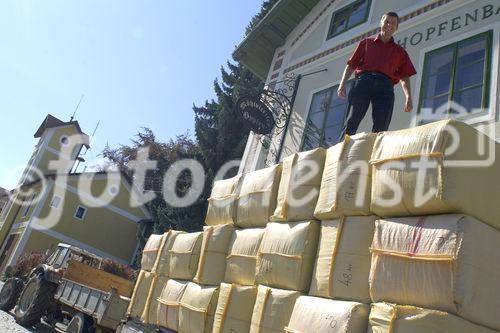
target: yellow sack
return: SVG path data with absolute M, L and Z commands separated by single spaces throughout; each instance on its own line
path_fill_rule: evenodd
M 288 333 L 342 333 L 346 332 L 355 333 L 366 333 L 370 309 L 369 305 L 357 302 L 339 301 L 307 296 L 300 296 L 296 302 L 288 325 L 284 331 Z
M 234 284 L 221 283 L 219 296 L 214 320 L 213 333 L 249 332 L 251 320 L 257 292 L 257 286 L 241 286 Z
M 250 333 L 280 333 L 284 332 L 284 328 L 288 325 L 296 300 L 301 294 L 300 292 L 287 290 L 275 289 L 260 285 L 259 285 L 255 304 L 252 315 Z
M 154 280 L 155 275 L 152 273 L 142 270 L 141 270 L 137 279 L 131 298 L 127 311 L 127 315 L 136 318 L 141 318 L 145 308 L 151 286 Z
M 158 252 L 160 248 L 164 235 L 162 234 L 152 234 L 147 241 L 143 250 L 141 262 L 141 270 L 150 271 L 152 270 L 156 260 Z
M 376 216 L 353 216 L 334 220 L 322 221 L 317 255 L 312 277 L 309 295 L 322 297 L 355 301 L 365 303 L 370 303 L 369 287 L 368 280 L 370 271 L 371 259 L 370 247 L 372 242 Z
M 242 228 L 261 227 L 265 226 L 274 211 L 276 204 L 276 199 L 281 173 L 281 163 L 270 167 L 248 173 L 243 176 L 240 193 L 237 202 L 237 218 L 236 222 L 237 226 Z
M 179 234 L 174 241 L 172 248 L 170 251 L 170 272 L 169 277 L 175 279 L 188 280 L 192 280 L 195 275 L 197 270 L 201 247 L 203 232 L 191 233 Z
M 312 272 L 314 265 L 320 228 L 320 222 L 314 221 L 289 223 L 268 223 L 259 251 L 259 257 L 256 270 L 256 284 L 264 284 L 272 287 L 307 292 L 310 286 Z
M 241 175 L 238 175 L 229 179 L 215 181 L 212 190 L 211 195 L 207 202 L 209 202 L 205 222 L 208 225 L 216 225 L 221 224 L 234 223 L 236 215 L 235 208 L 236 199 L 238 194 L 238 186 Z
M 160 276 L 154 276 L 153 281 L 150 288 L 145 306 L 141 318 L 144 323 L 148 324 L 157 325 L 157 317 L 158 299 L 161 295 L 162 291 L 168 280 L 168 277 Z
M 445 332 L 460 333 L 491 333 L 498 332 L 472 323 L 446 312 L 415 307 L 398 305 L 386 303 L 373 303 L 370 311 L 368 333 L 441 333 Z
M 405 130 L 381 133 L 377 138 L 371 158 L 372 170 L 372 199 L 371 208 L 374 214 L 382 217 L 399 216 L 415 216 L 448 213 L 463 213 L 474 217 L 500 230 L 500 206 L 497 202 L 500 194 L 500 145 L 469 125 L 453 120 L 445 120 Z M 419 172 L 418 165 L 427 164 L 427 169 L 421 167 Z
M 293 154 L 282 160 L 282 173 L 277 198 L 277 205 L 273 216 L 271 216 L 271 221 L 299 221 L 310 220 L 314 218 L 314 211 L 318 197 L 325 160 L 326 149 L 322 148 L 316 149 Z
M 329 148 L 326 153 L 326 158 L 321 183 L 320 191 L 314 215 L 317 219 L 324 220 L 334 219 L 342 216 L 361 215 L 370 215 L 371 177 L 371 168 L 369 162 L 376 136 L 376 133 L 361 133 L 351 136 L 346 135 L 343 141 Z
M 202 286 L 191 282 L 187 286 L 180 303 L 179 322 L 179 333 L 208 333 L 212 331 L 214 316 L 217 304 L 219 291 L 219 287 L 211 286 Z
M 203 238 L 198 269 L 193 281 L 200 284 L 211 285 L 218 285 L 223 281 L 225 272 L 226 259 L 228 248 L 234 229 L 234 224 L 223 224 L 225 225 L 207 226 L 204 227 Z
M 449 312 L 481 325 L 500 330 L 500 289 L 498 283 L 500 276 L 500 232 L 489 226 L 470 217 L 452 214 L 444 215 L 377 220 L 372 247 L 372 262 L 370 276 L 370 294 L 374 302 L 385 301 L 400 304 L 406 304 Z
M 168 276 L 170 267 L 170 251 L 172 248 L 175 239 L 178 235 L 186 232 L 180 231 L 170 230 L 165 233 L 154 265 L 152 271 L 154 273 L 161 276 Z
M 170 279 L 166 283 L 158 300 L 157 317 L 157 325 L 174 331 L 178 331 L 179 321 L 179 313 L 180 301 L 189 281 L 183 281 Z
M 257 265 L 258 252 L 265 230 L 264 228 L 256 228 L 252 229 L 238 229 L 233 232 L 228 251 L 228 255 L 226 261 L 226 268 L 224 281 L 230 283 L 234 283 L 242 285 L 254 285 L 255 281 L 256 263 Z

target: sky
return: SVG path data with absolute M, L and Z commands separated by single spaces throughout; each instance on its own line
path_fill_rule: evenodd
M 100 121 L 91 147 L 85 157 L 89 167 L 99 162 L 99 156 L 106 144 L 116 148 L 121 144 L 128 144 L 141 127 L 150 127 L 161 142 L 189 132 L 194 139 L 194 121 L 193 104 L 200 106 L 208 99 L 214 98 L 213 81 L 220 76 L 220 67 L 230 60 L 235 47 L 243 40 L 245 28 L 259 10 L 263 0 L 147 0 L 143 1 L 121 0 L 1 0 L 0 5 L 0 148 L 3 157 L 0 162 L 0 186 L 9 189 L 15 187 L 37 141 L 32 136 L 48 113 L 64 121 L 69 121 L 82 95 L 84 95 L 75 117 L 84 132 L 90 136 Z

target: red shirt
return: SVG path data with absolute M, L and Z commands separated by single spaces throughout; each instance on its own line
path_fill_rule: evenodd
M 416 71 L 405 49 L 396 43 L 392 37 L 390 41 L 384 43 L 379 33 L 376 38 L 367 38 L 361 41 L 352 56 L 347 62 L 355 71 L 356 76 L 366 72 L 379 72 L 384 74 L 391 78 L 393 84 L 397 84 L 402 78 L 416 74 Z

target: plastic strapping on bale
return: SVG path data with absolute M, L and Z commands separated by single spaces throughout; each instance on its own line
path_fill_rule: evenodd
M 394 305 L 391 305 L 393 310 L 393 311 L 390 322 L 389 327 L 389 332 L 387 333 L 394 333 L 395 325 L 395 323 L 398 317 L 399 311 L 398 307 Z
M 252 259 L 257 260 L 258 258 L 258 256 L 251 255 L 239 254 L 231 254 L 227 255 L 226 259 L 229 259 L 233 257 L 238 257 Z
M 177 301 L 169 301 L 159 298 L 157 298 L 157 300 L 158 302 L 168 306 L 180 306 L 180 303 Z
M 199 273 L 197 277 L 197 280 L 202 281 L 203 277 L 204 270 L 207 254 L 208 246 L 213 233 L 213 228 L 214 227 L 210 226 L 205 230 L 206 232 L 206 238 L 204 237 L 205 243 L 204 241 L 204 246 L 200 254 L 199 264 L 199 268 L 198 269 Z
M 298 158 L 298 154 L 295 153 L 293 157 L 291 162 L 290 173 L 288 183 L 288 188 L 286 189 L 283 203 L 281 215 L 280 217 L 286 219 L 288 219 L 288 210 L 289 206 L 288 199 L 290 192 L 293 188 L 292 184 L 294 173 L 294 169 L 296 166 Z M 283 164 L 283 168 L 284 170 L 284 166 Z
M 330 269 L 328 281 L 328 293 L 329 297 L 333 297 L 332 282 L 333 274 L 334 272 L 335 260 L 340 245 L 341 237 L 345 221 L 345 216 L 341 217 L 339 225 L 337 229 L 336 239 L 330 262 Z
M 257 333 L 260 333 L 262 326 L 263 318 L 265 313 L 265 309 L 270 293 L 271 295 L 271 290 L 270 288 L 266 288 L 266 290 L 262 304 L 261 308 L 261 312 L 259 315 L 259 320 L 257 324 Z
M 411 154 L 403 155 L 385 159 L 379 159 L 371 160 L 368 162 L 372 165 L 376 165 L 381 164 L 386 162 L 402 160 L 413 159 L 424 157 L 439 158 L 441 158 L 445 155 L 441 152 L 432 152 L 434 153 L 421 154 L 423 153 Z
M 142 318 L 145 323 L 149 322 L 149 311 L 152 300 L 151 298 L 153 297 L 154 290 L 158 281 L 158 277 L 156 274 L 154 275 L 153 276 L 153 280 L 150 287 L 146 301 L 146 303 L 143 311 Z M 154 273 L 150 273 L 153 274 L 155 274 Z
M 139 288 L 137 288 L 140 284 L 144 278 L 145 273 L 146 272 L 141 270 L 139 273 L 137 280 L 132 293 L 130 302 L 126 312 L 127 315 L 130 315 L 132 311 L 133 306 L 137 297 L 137 292 Z
M 257 194 L 261 193 L 272 192 L 272 190 L 268 189 L 264 189 L 260 190 L 257 190 L 246 193 L 242 196 L 238 196 L 237 199 L 239 199 L 246 196 L 253 194 Z
M 276 252 L 272 252 L 262 251 L 259 250 L 259 255 L 274 255 L 288 258 L 292 259 L 301 260 L 303 257 L 303 255 L 293 255 Z
M 234 288 L 234 284 L 231 284 L 231 286 L 229 292 L 227 296 L 227 300 L 224 308 L 221 315 L 221 318 L 219 331 L 223 333 L 223 329 L 225 322 L 229 306 Z
M 348 145 L 350 141 L 350 136 L 345 134 L 341 150 L 339 154 L 338 162 L 336 172 L 336 183 L 337 183 L 336 187 L 335 196 L 335 200 L 331 208 L 330 207 L 330 212 L 334 212 L 337 211 L 338 205 L 338 200 L 340 181 L 339 183 L 340 171 L 340 166 L 343 154 L 347 145 Z
M 170 229 L 169 231 L 165 233 L 160 244 L 160 247 L 159 247 L 157 256 L 155 260 L 155 262 L 151 271 L 155 273 L 157 272 L 158 267 L 163 249 L 169 237 L 171 236 L 172 232 Z
M 425 254 L 418 254 L 410 255 L 406 252 L 393 251 L 389 250 L 383 250 L 381 249 L 369 248 L 372 253 L 391 256 L 398 257 L 411 260 L 436 261 L 448 261 L 452 262 L 456 260 L 456 256 L 447 254 L 440 255 L 436 254 L 429 255 Z
M 234 196 L 234 194 L 231 194 L 227 195 L 220 197 L 213 198 L 211 197 L 206 200 L 210 202 L 212 202 L 210 201 L 219 200 L 224 200 L 230 198 Z
M 201 313 L 207 314 L 207 309 L 199 308 L 185 303 L 179 302 L 180 306 L 181 306 L 188 309 L 189 310 Z

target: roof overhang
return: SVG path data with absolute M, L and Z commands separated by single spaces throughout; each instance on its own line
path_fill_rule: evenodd
M 288 36 L 320 0 L 279 0 L 273 7 L 252 31 L 239 45 L 233 53 L 234 58 L 240 62 L 257 76 L 264 81 L 269 71 L 274 55 L 275 51 L 278 47 L 283 46 Z

